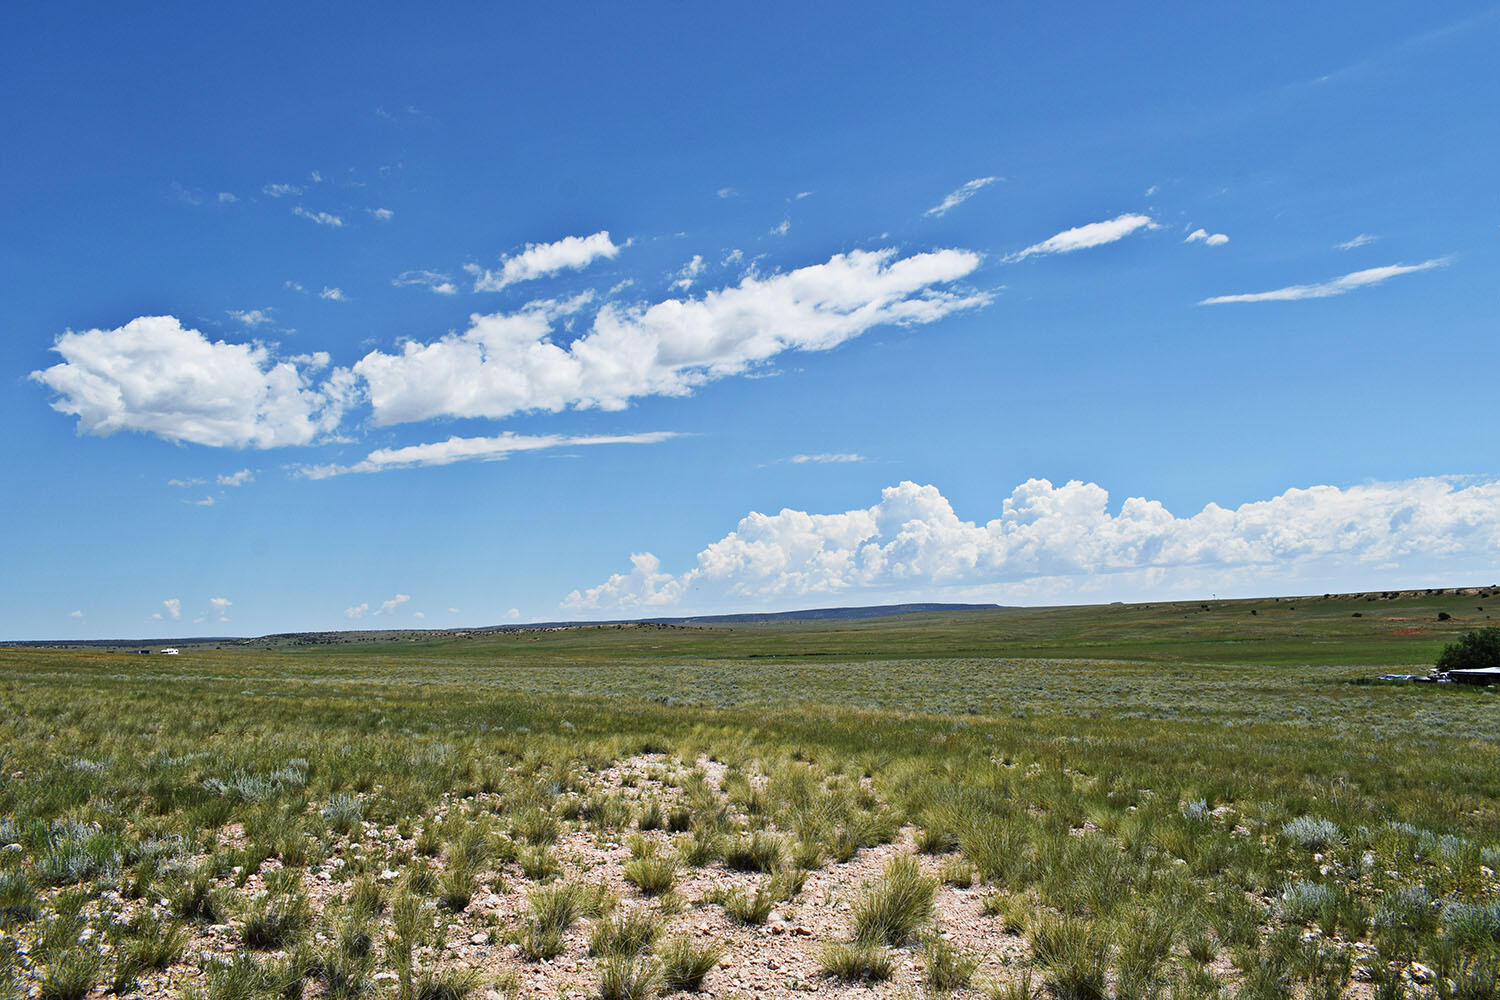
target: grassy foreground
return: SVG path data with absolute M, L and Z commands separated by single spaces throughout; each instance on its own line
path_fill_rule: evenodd
M 321 647 L 262 644 L 148 657 L 96 650 L 0 649 L 0 997 L 118 995 L 454 997 L 473 994 L 640 996 L 702 988 L 715 995 L 985 993 L 1019 1000 L 1043 989 L 1060 1000 L 1171 997 L 1495 997 L 1500 936 L 1500 704 L 1490 690 L 1370 682 L 1382 669 L 1428 665 L 1445 642 L 1500 607 L 1500 591 L 915 615 L 880 621 L 491 633 Z

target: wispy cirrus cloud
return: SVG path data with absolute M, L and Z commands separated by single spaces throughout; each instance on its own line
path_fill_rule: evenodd
M 519 452 L 539 451 L 564 447 L 583 447 L 618 444 L 654 444 L 680 436 L 675 432 L 660 431 L 623 435 L 522 435 L 508 432 L 492 437 L 451 437 L 444 441 L 373 451 L 364 460 L 348 465 L 329 464 L 296 467 L 295 471 L 304 478 L 317 480 L 348 474 L 359 474 L 420 467 L 441 466 L 470 461 L 499 461 Z
M 1373 235 L 1362 233 L 1348 240 L 1335 244 L 1335 249 L 1346 251 L 1369 245 L 1377 241 L 1378 237 Z
M 966 201 L 985 187 L 1004 179 L 996 176 L 987 176 L 970 180 L 949 194 L 938 204 L 925 211 L 924 215 L 934 217 L 941 217 L 954 208 Z
M 866 461 L 865 457 L 857 453 L 818 453 L 814 454 L 800 454 L 792 456 L 784 461 L 792 464 L 835 464 L 858 463 Z
M 582 270 L 597 259 L 613 259 L 628 243 L 620 245 L 613 242 L 608 231 L 602 230 L 586 237 L 569 236 L 552 243 L 529 243 L 520 253 L 504 258 L 498 271 L 493 271 L 474 264 L 466 265 L 466 270 L 474 276 L 474 292 L 498 291 L 516 283 L 535 279 L 567 270 Z
M 399 287 L 424 287 L 437 294 L 448 295 L 456 294 L 458 290 L 450 275 L 440 272 L 424 269 L 412 269 L 404 272 L 392 280 L 392 285 Z
M 1156 224 L 1150 216 L 1139 214 L 1123 214 L 1113 219 L 1092 223 L 1066 230 L 1004 258 L 1006 262 L 1016 262 L 1033 256 L 1066 253 L 1101 246 L 1118 241 L 1143 228 L 1156 228 Z
M 1215 296 L 1201 300 L 1198 304 L 1205 305 L 1278 301 L 1291 301 L 1332 297 L 1389 280 L 1394 277 L 1426 271 L 1445 266 L 1449 262 L 1447 257 L 1429 260 L 1415 265 L 1397 264 L 1357 271 L 1323 283 L 1290 286 L 1263 292 Z

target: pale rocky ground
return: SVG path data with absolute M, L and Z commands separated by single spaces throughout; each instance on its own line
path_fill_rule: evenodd
M 1024 937 L 1007 932 L 1003 919 L 983 914 L 981 901 L 993 889 L 977 884 L 965 888 L 941 883 L 941 869 L 956 856 L 921 855 L 915 849 L 913 828 L 905 828 L 892 843 L 864 849 L 844 864 L 829 860 L 808 875 L 799 895 L 778 905 L 763 925 L 741 926 L 708 898 L 717 890 L 743 885 L 750 892 L 770 875 L 734 872 L 717 862 L 698 869 L 681 866 L 665 912 L 666 936 L 685 932 L 704 944 L 721 944 L 724 956 L 703 983 L 702 997 L 789 997 L 807 994 L 869 998 L 924 996 L 922 949 L 916 943 L 898 950 L 895 976 L 880 983 L 843 983 L 822 971 L 822 953 L 826 944 L 850 939 L 852 902 L 864 882 L 877 878 L 891 858 L 901 854 L 915 855 L 924 873 L 939 880 L 933 921 L 927 929 L 979 961 L 971 987 L 953 996 L 981 996 L 986 985 L 1018 982 L 1030 955 Z M 506 932 L 522 925 L 528 913 L 528 893 L 537 887 L 513 863 L 482 872 L 470 905 L 462 913 L 432 912 L 442 929 L 441 946 L 418 948 L 417 968 L 471 967 L 482 973 L 476 997 L 597 997 L 601 960 L 587 953 L 592 920 L 582 918 L 566 933 L 564 953 L 549 961 L 528 961 L 517 945 L 506 943 Z M 663 900 L 644 897 L 624 876 L 633 828 L 606 831 L 566 822 L 552 849 L 560 870 L 554 881 L 605 885 L 619 900 L 619 908 L 663 909 Z M 703 757 L 689 767 L 656 754 L 628 759 L 589 777 L 590 792 L 614 791 L 642 803 L 655 799 L 664 809 L 685 799 L 675 782 L 695 768 L 717 789 L 725 777 L 725 766 Z M 380 859 L 414 855 L 419 823 L 403 839 L 396 828 L 366 823 L 356 844 L 343 837 L 326 860 L 307 869 L 303 881 L 320 935 L 323 927 L 317 916 L 337 903 L 351 885 L 339 872 L 361 854 Z M 193 936 L 182 961 L 168 970 L 143 976 L 134 997 L 178 996 L 205 983 L 204 965 L 227 958 L 243 947 L 237 917 L 231 923 L 193 927 Z M 230 878 L 219 883 L 225 896 L 251 899 L 280 864 L 272 859 L 237 889 Z M 481 795 L 462 802 L 445 801 L 427 821 L 441 820 L 450 810 L 493 811 L 499 798 Z M 376 965 L 374 996 L 394 996 L 395 974 L 384 957 Z M 640 834 L 670 855 L 674 835 L 658 830 Z M 376 881 L 391 887 L 399 872 L 375 864 Z M 1212 968 L 1232 980 L 1234 969 L 1222 951 Z M 124 917 L 152 901 L 118 902 Z M 377 955 L 390 919 L 388 910 L 376 930 Z M 228 848 L 243 836 L 231 825 L 221 839 Z M 1370 993 L 1367 985 L 1355 982 L 1351 995 L 1358 1000 Z M 310 978 L 304 996 L 319 997 L 321 987 Z M 284 953 L 261 951 L 261 957 L 278 958 Z
M 884 983 L 842 983 L 821 971 L 823 945 L 850 938 L 850 903 L 863 882 L 877 878 L 892 856 L 915 853 L 910 827 L 892 843 L 861 850 L 847 863 L 827 862 L 808 874 L 802 890 L 792 901 L 780 903 L 763 925 L 740 926 L 718 905 L 705 901 L 713 891 L 741 885 L 751 892 L 770 875 L 730 871 L 717 862 L 701 868 L 680 867 L 673 897 L 682 910 L 666 917 L 666 937 L 683 931 L 705 944 L 720 943 L 724 955 L 697 995 L 712 997 L 804 996 L 921 997 L 924 961 L 917 944 L 896 951 L 897 973 Z M 437 912 L 433 918 L 446 923 L 442 948 L 418 948 L 417 967 L 469 966 L 482 971 L 477 998 L 597 996 L 600 960 L 587 952 L 592 920 L 580 919 L 565 935 L 565 951 L 552 961 L 528 961 L 516 945 L 505 943 L 505 932 L 522 924 L 528 912 L 527 893 L 537 887 L 513 864 L 481 873 L 472 903 L 462 913 Z M 931 930 L 980 960 L 974 983 L 1015 978 L 1028 953 L 1023 938 L 1004 932 L 998 919 L 981 914 L 982 887 L 939 886 Z M 601 831 L 567 822 L 552 849 L 560 870 L 556 882 L 604 883 L 619 899 L 619 908 L 661 908 L 661 900 L 645 897 L 623 877 L 623 867 L 632 857 L 625 842 L 636 830 Z M 165 971 L 143 976 L 133 997 L 175 996 L 205 982 L 204 964 L 226 959 L 242 946 L 237 920 L 226 924 L 193 926 L 193 937 L 181 962 Z M 412 854 L 416 838 L 401 839 L 397 829 L 366 823 L 357 844 L 341 840 L 326 861 L 308 868 L 302 881 L 315 917 L 339 900 L 350 884 L 338 877 L 346 856 Z M 595 790 L 615 790 L 643 802 L 655 798 L 665 807 L 682 799 L 681 790 L 645 776 L 668 770 L 684 777 L 689 769 L 657 755 L 632 758 L 590 777 Z M 229 878 L 219 884 L 226 896 L 251 899 L 280 864 L 270 859 L 238 889 Z M 694 764 L 717 789 L 726 772 L 723 765 L 703 757 Z M 394 974 L 383 960 L 374 975 L 379 992 L 394 992 Z M 916 854 L 924 873 L 937 877 L 945 857 Z M 671 854 L 673 834 L 651 830 L 641 835 Z M 231 825 L 221 839 L 225 847 L 236 846 L 243 836 Z M 123 918 L 151 901 L 119 902 Z M 378 869 L 377 881 L 390 886 L 398 872 Z M 485 795 L 461 804 L 467 809 L 486 807 Z M 450 801 L 439 806 L 433 820 L 461 805 Z M 309 979 L 305 996 L 318 997 L 319 985 Z M 285 954 L 268 950 L 259 955 L 273 960 Z M 83 915 L 91 916 L 99 904 L 90 903 Z

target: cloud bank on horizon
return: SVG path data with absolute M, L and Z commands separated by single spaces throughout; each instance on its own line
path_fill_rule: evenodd
M 1107 490 L 1094 483 L 1027 480 L 1002 501 L 998 516 L 984 523 L 962 520 L 935 486 L 906 481 L 884 489 L 873 506 L 829 515 L 789 509 L 770 515 L 751 512 L 731 532 L 698 552 L 695 567 L 673 574 L 649 551 L 632 554 L 630 570 L 569 594 L 560 607 L 568 611 L 614 614 L 655 613 L 668 609 L 787 606 L 806 599 L 886 603 L 917 594 L 984 600 L 1029 599 L 1094 591 L 1113 596 L 1145 596 L 1335 579 L 1351 573 L 1417 576 L 1456 559 L 1472 570 L 1488 569 L 1500 555 L 1500 479 L 1463 483 L 1448 476 L 1349 487 L 1315 486 L 1229 509 L 1211 503 L 1192 517 L 1176 517 L 1158 501 L 1130 497 L 1111 515 Z

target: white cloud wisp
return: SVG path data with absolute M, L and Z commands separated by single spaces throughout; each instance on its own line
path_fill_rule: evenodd
M 1006 257 L 1006 262 L 1016 262 L 1032 256 L 1074 252 L 1116 242 L 1142 228 L 1155 228 L 1156 224 L 1150 216 L 1139 214 L 1123 214 L 1113 219 L 1088 224 L 1063 231 L 1045 240 Z
M 961 204 L 985 187 L 1002 179 L 993 175 L 974 179 L 967 182 L 949 194 L 937 205 L 924 212 L 925 216 L 941 217 L 953 208 Z
M 1414 265 L 1391 265 L 1357 271 L 1321 284 L 1295 285 L 1264 292 L 1217 296 L 1200 300 L 1199 305 L 1277 301 L 1289 301 L 1333 297 L 1364 287 L 1381 283 L 1393 277 L 1430 270 L 1447 265 L 1447 258 L 1438 258 Z
M 521 253 L 504 258 L 499 272 L 468 264 L 465 268 L 475 277 L 474 288 L 476 292 L 497 291 L 516 283 L 531 280 L 567 270 L 581 270 L 599 258 L 614 259 L 623 247 L 612 242 L 608 231 L 600 231 L 585 237 L 569 236 L 553 243 L 528 243 Z
M 451 437 L 444 441 L 373 451 L 365 459 L 350 465 L 334 464 L 298 467 L 296 471 L 306 479 L 323 479 L 353 473 L 370 473 L 390 470 L 444 465 L 472 461 L 500 461 L 517 452 L 535 451 L 565 447 L 581 447 L 611 444 L 650 444 L 668 440 L 678 436 L 676 432 L 659 431 L 627 435 L 566 436 L 562 435 L 520 435 L 508 432 L 492 437 Z
M 1500 556 L 1500 481 L 1468 482 L 1436 477 L 1384 484 L 1292 489 L 1274 498 L 1227 509 L 1211 503 L 1193 517 L 1176 517 L 1157 501 L 1131 497 L 1112 515 L 1106 490 L 1093 483 L 1028 480 L 1003 501 L 999 517 L 982 524 L 960 519 L 936 487 L 906 482 L 885 489 L 876 505 L 835 515 L 787 509 L 773 515 L 750 513 L 731 533 L 699 552 L 695 568 L 673 575 L 650 552 L 631 555 L 632 569 L 591 588 L 571 592 L 563 608 L 623 613 L 689 605 L 693 609 L 747 608 L 861 595 L 870 600 L 931 599 L 940 594 L 967 599 L 1076 598 L 1081 592 L 1140 597 L 1175 591 L 1203 593 L 1335 579 L 1368 581 L 1373 574 L 1403 575 L 1492 567 Z

